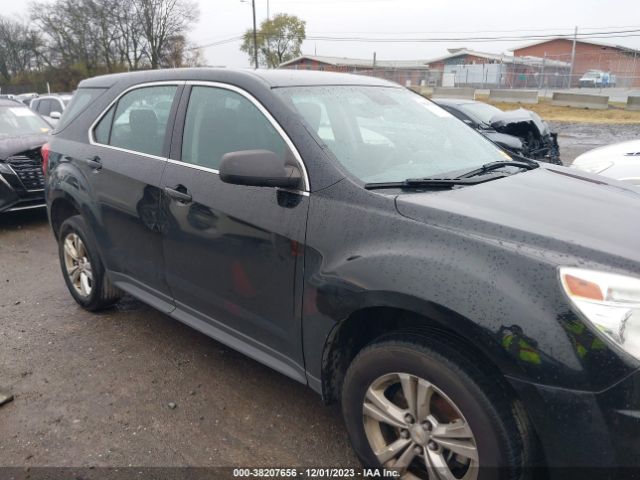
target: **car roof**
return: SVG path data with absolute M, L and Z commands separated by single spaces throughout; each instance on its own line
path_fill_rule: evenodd
M 17 100 L 7 99 L 0 99 L 0 107 L 21 107 L 28 108 L 25 104 Z
M 72 94 L 64 93 L 56 93 L 52 94 L 48 94 L 40 95 L 39 97 L 35 98 L 34 99 L 34 100 L 38 100 L 50 98 L 53 98 L 68 99 L 72 97 Z
M 245 69 L 207 68 L 190 68 L 168 69 L 121 73 L 99 76 L 84 80 L 79 84 L 79 88 L 104 87 L 110 87 L 121 81 L 133 84 L 158 81 L 184 80 L 207 81 L 223 81 L 227 82 L 240 81 L 244 79 L 258 79 L 273 88 L 292 86 L 336 85 L 354 85 L 381 86 L 401 88 L 398 84 L 373 77 L 332 72 L 285 69 L 261 69 L 255 70 Z

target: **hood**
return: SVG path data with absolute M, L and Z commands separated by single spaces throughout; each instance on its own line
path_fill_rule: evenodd
M 608 265 L 619 265 L 640 272 L 640 228 L 636 220 L 640 206 L 640 191 L 620 182 L 562 167 L 541 166 L 537 169 L 481 184 L 439 192 L 409 193 L 399 195 L 396 200 L 397 209 L 402 215 L 424 223 L 459 232 L 463 235 L 479 237 L 534 248 L 547 252 L 556 251 L 561 255 L 572 254 L 587 260 Z
M 539 115 L 532 111 L 520 108 L 520 109 L 502 112 L 493 116 L 490 121 L 490 125 L 499 132 L 519 136 L 525 136 L 528 130 L 533 129 L 535 134 L 541 137 L 550 135 L 551 131 L 548 125 Z
M 495 143 L 509 150 L 518 151 L 522 151 L 524 147 L 522 140 L 515 136 L 502 133 L 496 131 L 486 130 L 482 130 L 481 133 L 486 137 Z
M 0 136 L 0 160 L 5 160 L 9 157 L 27 150 L 31 150 L 41 146 L 47 141 L 48 135 L 46 134 L 34 134 L 32 135 L 12 136 L 10 137 Z
M 636 159 L 640 165 L 640 140 L 631 140 L 610 145 L 599 147 L 582 154 L 577 157 L 572 164 L 572 166 L 580 167 L 581 165 L 604 161 L 631 160 Z

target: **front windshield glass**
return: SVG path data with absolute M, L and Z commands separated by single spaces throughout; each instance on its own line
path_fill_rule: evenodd
M 498 114 L 503 112 L 499 109 L 489 104 L 479 102 L 459 104 L 459 109 L 475 120 L 476 122 L 490 125 L 491 118 Z
M 328 147 L 342 165 L 365 183 L 403 181 L 409 178 L 420 178 L 437 176 L 447 172 L 471 169 L 493 161 L 504 160 L 510 158 L 493 144 L 446 111 L 421 96 L 402 88 L 358 86 L 315 86 L 283 88 L 276 90 L 294 105 L 307 124 Z
M 16 106 L 6 106 L 0 107 L 0 136 L 9 136 L 47 133 L 51 128 L 46 122 L 27 107 L 16 104 Z

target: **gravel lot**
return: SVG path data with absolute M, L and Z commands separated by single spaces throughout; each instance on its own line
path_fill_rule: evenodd
M 43 212 L 0 214 L 0 388 L 8 388 L 16 398 L 0 408 L 0 466 L 357 466 L 337 408 L 323 406 L 320 397 L 306 387 L 131 299 L 122 301 L 117 308 L 98 315 L 87 313 L 78 307 L 67 292 L 60 273 L 55 243 Z
M 97 315 L 85 312 L 74 303 L 61 278 L 55 244 L 43 210 L 0 215 L 0 386 L 15 394 L 14 401 L 0 407 L 0 466 L 305 466 L 357 466 L 337 408 L 325 406 L 313 391 L 255 362 L 209 338 L 128 297 L 114 309 Z M 568 164 L 580 153 L 600 145 L 640 137 L 640 125 L 553 124 L 553 129 L 559 132 L 562 157 Z
M 558 140 L 560 147 L 560 155 L 565 165 L 570 165 L 577 156 L 591 149 L 610 144 L 629 140 L 640 139 L 640 125 L 628 124 L 590 124 L 586 123 L 582 124 L 572 123 L 550 122 L 551 130 L 559 133 Z

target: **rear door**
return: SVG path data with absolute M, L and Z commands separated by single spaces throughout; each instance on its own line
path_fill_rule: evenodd
M 234 151 L 260 149 L 271 150 L 304 171 L 300 158 L 290 141 L 262 106 L 247 93 L 233 87 L 217 84 L 194 84 L 185 90 L 176 127 L 172 148 L 172 159 L 168 162 L 162 181 L 168 216 L 168 228 L 164 236 L 165 267 L 168 282 L 175 299 L 178 314 L 192 322 L 196 319 L 218 330 L 215 336 L 229 334 L 277 359 L 267 363 L 289 375 L 303 379 L 300 328 L 301 287 L 306 219 L 309 199 L 306 187 L 301 191 L 288 191 L 272 188 L 231 185 L 220 181 L 218 169 L 223 154 Z M 240 348 L 255 357 L 255 352 Z
M 165 225 L 159 213 L 160 199 L 160 183 L 168 154 L 172 114 L 171 107 L 176 108 L 182 86 L 178 83 L 155 83 L 136 87 L 125 92 L 110 106 L 94 125 L 91 131 L 92 154 L 82 160 L 99 206 L 99 218 L 101 223 L 97 228 L 100 233 L 97 238 L 114 281 L 134 291 L 158 308 L 167 311 L 173 309 L 170 293 L 164 277 L 161 232 Z

